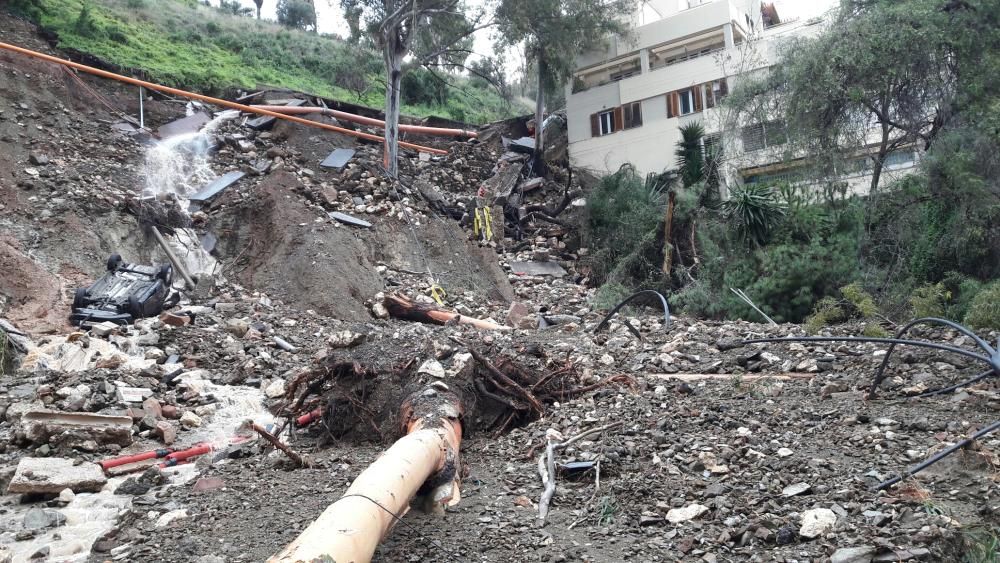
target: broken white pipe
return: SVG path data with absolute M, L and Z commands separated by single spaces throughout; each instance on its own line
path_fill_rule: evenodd
M 436 383 L 406 400 L 401 407 L 400 418 L 406 422 L 407 435 L 401 438 L 356 478 L 342 497 L 331 505 L 287 547 L 269 559 L 269 563 L 328 561 L 360 563 L 370 561 L 379 543 L 407 512 L 411 501 L 423 485 L 435 476 L 432 489 L 426 497 L 431 507 L 443 511 L 443 507 L 456 505 L 460 499 L 458 470 L 462 427 L 460 420 L 463 410 L 460 399 L 442 383 Z
M 385 127 L 385 121 L 327 108 L 315 107 L 294 107 L 288 106 L 254 105 L 255 108 L 282 114 L 302 114 L 319 113 L 334 117 L 338 119 L 381 128 Z M 436 136 L 448 136 L 478 138 L 478 132 L 458 129 L 399 124 L 399 131 Z
M 191 277 L 182 263 L 173 252 L 169 245 L 155 225 L 151 227 L 154 237 L 174 267 L 183 279 L 188 289 L 194 289 L 196 285 Z
M 141 86 L 139 86 L 139 114 L 140 128 L 145 130 L 144 121 L 144 88 Z
M 370 561 L 379 543 L 387 534 L 397 519 L 407 512 L 410 501 L 424 482 L 440 468 L 449 446 L 448 428 L 427 428 L 408 434 L 399 440 L 377 460 L 356 478 L 343 496 L 331 505 L 301 534 L 281 552 L 269 559 L 269 563 L 284 563 L 318 561 L 348 561 L 358 563 Z

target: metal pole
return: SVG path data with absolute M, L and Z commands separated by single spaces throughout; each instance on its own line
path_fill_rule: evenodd
M 140 128 L 145 129 L 144 122 L 144 87 L 139 85 L 139 114 Z
M 185 285 L 190 289 L 195 289 L 195 283 L 183 265 L 174 253 L 156 226 L 152 226 L 151 229 L 156 240 L 163 250 L 174 267 L 182 277 L 185 282 Z

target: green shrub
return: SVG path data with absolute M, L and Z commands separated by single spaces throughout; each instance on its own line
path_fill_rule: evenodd
M 931 317 L 943 317 L 946 313 L 946 304 L 951 298 L 950 292 L 945 288 L 943 283 L 927 284 L 915 289 L 910 299 L 914 318 Z
M 642 178 L 632 166 L 626 165 L 615 173 L 603 178 L 590 195 L 587 208 L 587 227 L 586 236 L 591 253 L 589 261 L 592 281 L 598 285 L 611 284 L 624 287 L 666 290 L 670 283 L 662 273 L 662 219 L 666 200 L 663 181 L 653 176 Z
M 892 335 L 884 328 L 880 325 L 874 322 L 870 322 L 865 324 L 862 335 L 866 337 L 877 338 L 887 338 Z
M 965 324 L 975 329 L 1000 330 L 1000 281 L 994 281 L 982 289 L 972 300 L 964 320 Z
M 750 184 L 742 187 L 736 187 L 731 191 L 730 198 L 722 202 L 722 209 L 727 218 L 731 220 L 734 227 L 741 238 L 751 245 L 761 246 L 769 240 L 773 231 L 785 213 L 785 209 L 782 203 L 778 200 L 776 191 L 770 187 L 758 184 Z
M 839 289 L 844 297 L 854 308 L 861 317 L 865 319 L 869 319 L 877 315 L 879 311 L 873 297 L 857 283 L 852 283 Z
M 805 321 L 804 328 L 810 334 L 816 334 L 824 327 L 847 320 L 848 316 L 839 300 L 831 297 L 825 297 L 817 303 L 813 312 Z
M 92 13 L 90 4 L 84 1 L 73 27 L 74 31 L 80 36 L 93 38 L 98 34 L 100 30 Z

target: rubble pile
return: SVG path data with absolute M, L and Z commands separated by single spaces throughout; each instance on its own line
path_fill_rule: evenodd
M 588 180 L 565 165 L 563 121 L 550 120 L 545 163 L 532 162 L 527 118 L 485 126 L 473 140 L 405 139 L 450 151 L 445 157 L 404 150 L 398 179 L 381 170 L 381 146 L 278 121 L 270 127 L 251 115 L 203 115 L 208 109 L 167 98 L 146 99 L 146 121 L 162 132 L 182 128 L 205 149 L 195 191 L 143 194 L 150 173 L 144 159 L 158 139 L 94 104 L 93 95 L 59 69 L 0 56 L 0 226 L 0 482 L 0 561 L 263 561 L 290 543 L 403 433 L 400 405 L 420 389 L 462 397 L 462 453 L 448 477 L 461 480 L 461 501 L 442 516 L 412 510 L 379 546 L 375 560 L 588 561 L 944 561 L 959 558 L 970 528 L 996 526 L 996 437 L 989 435 L 895 487 L 876 492 L 873 487 L 991 423 L 1000 398 L 987 380 L 952 394 L 915 397 L 973 376 L 983 368 L 971 357 L 914 347 L 897 349 L 875 399 L 865 394 L 888 350 L 885 342 L 787 342 L 747 344 L 744 339 L 801 336 L 800 326 L 692 320 L 641 306 L 622 310 L 598 332 L 607 312 L 595 310 L 580 258 L 587 254 L 578 233 Z M 132 323 L 67 324 L 73 292 L 104 273 L 106 256 L 117 251 L 134 263 L 167 264 L 167 258 L 148 233 L 154 225 L 175 241 L 186 231 L 209 261 L 191 289 L 175 274 L 176 305 Z M 972 352 L 976 342 L 948 327 L 919 327 L 911 336 Z M 112 105 L 134 114 L 134 93 L 87 80 Z M 263 92 L 258 103 L 307 105 L 320 102 L 302 94 Z M 824 336 L 856 336 L 863 326 L 831 326 Z M 9 28 L 33 37 L 22 21 Z M 188 266 L 195 253 L 176 249 Z

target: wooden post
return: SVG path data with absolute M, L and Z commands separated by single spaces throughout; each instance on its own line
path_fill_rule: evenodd
M 443 483 L 431 489 L 428 496 L 436 507 L 457 504 L 460 498 L 458 481 L 459 451 L 462 429 L 459 419 L 463 412 L 459 398 L 443 384 L 437 382 L 412 396 L 402 406 L 401 415 L 408 433 L 359 475 L 341 498 L 329 506 L 314 522 L 283 550 L 269 559 L 269 563 L 328 561 L 362 563 L 370 560 L 378 544 L 407 511 L 411 500 L 425 484 Z
M 672 235 L 671 237 L 676 194 L 674 190 L 670 190 L 668 196 L 668 203 L 665 216 L 664 239 L 663 251 L 664 257 L 662 269 L 665 276 L 669 279 L 672 269 L 673 252 Z

